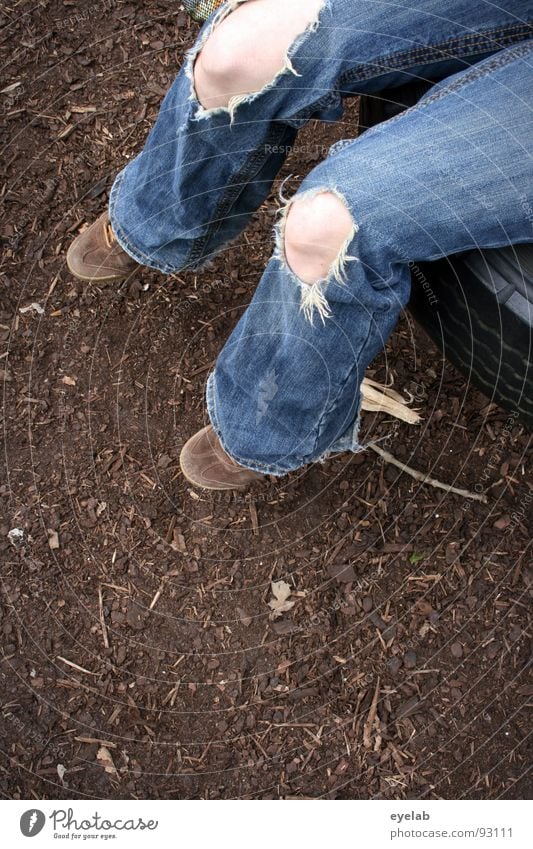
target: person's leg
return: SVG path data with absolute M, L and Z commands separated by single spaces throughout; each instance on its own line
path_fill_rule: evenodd
M 430 80 L 459 70 L 482 56 L 527 37 L 533 17 L 530 0 L 502 0 L 498 3 L 448 0 L 443 11 L 442 0 L 410 0 L 400 3 L 389 0 L 275 0 L 230 0 L 207 22 L 165 99 L 155 125 L 141 154 L 119 174 L 111 192 L 110 209 L 111 226 L 122 248 L 136 261 L 168 273 L 199 265 L 239 233 L 267 194 L 298 129 L 314 116 L 332 120 L 342 116 L 342 96 L 352 92 L 375 91 L 397 85 L 418 74 Z
M 533 44 L 532 40 L 501 52 L 434 87 L 415 108 L 351 141 L 334 146 L 329 157 L 304 180 L 300 189 L 284 208 L 277 232 L 277 250 L 265 272 L 252 301 L 225 346 L 207 383 L 208 413 L 222 447 L 233 462 L 257 472 L 281 475 L 339 450 L 359 450 L 357 436 L 361 381 L 368 365 L 386 342 L 410 293 L 410 264 L 477 248 L 490 248 L 533 240 L 533 230 L 527 212 L 533 202 Z

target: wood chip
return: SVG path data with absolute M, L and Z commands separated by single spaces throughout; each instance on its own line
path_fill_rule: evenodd
M 374 727 L 377 714 L 377 707 L 380 689 L 380 679 L 378 677 L 374 694 L 367 718 L 364 724 L 363 731 L 363 746 L 368 749 L 372 747 L 372 734 Z
M 353 566 L 350 564 L 330 564 L 328 567 L 328 572 L 332 578 L 342 583 L 351 583 L 357 578 Z

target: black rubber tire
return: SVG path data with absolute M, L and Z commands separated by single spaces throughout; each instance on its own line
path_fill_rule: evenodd
M 516 412 L 529 429 L 533 429 L 533 245 L 519 245 L 502 249 L 471 252 L 421 266 L 419 271 L 412 274 L 413 290 L 409 308 L 415 318 L 458 370 L 490 399 L 511 412 Z M 365 129 L 400 112 L 407 106 L 413 105 L 427 89 L 427 84 L 380 93 L 379 97 L 361 97 L 360 114 L 360 128 Z
M 427 280 L 413 273 L 413 288 L 409 310 L 457 369 L 492 400 L 511 412 L 516 412 L 524 423 L 533 431 L 533 245 L 522 245 L 503 249 L 472 252 L 419 267 Z M 429 288 L 438 302 L 428 295 Z

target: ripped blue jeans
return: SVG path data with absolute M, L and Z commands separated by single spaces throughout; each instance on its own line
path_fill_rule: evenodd
M 437 81 L 415 107 L 355 138 L 337 143 L 285 204 L 275 231 L 275 249 L 252 300 L 222 350 L 207 383 L 207 412 L 226 452 L 243 466 L 279 476 L 337 451 L 357 450 L 361 383 L 367 367 L 386 342 L 410 296 L 411 265 L 471 249 L 533 241 L 533 90 L 533 0 L 500 0 L 500 4 L 470 0 L 408 0 L 401 2 L 325 0 L 318 17 L 292 44 L 284 67 L 263 90 L 231 100 L 228 107 L 203 108 L 195 96 L 193 62 L 214 28 L 240 1 L 230 0 L 206 24 L 167 95 L 143 151 L 117 176 L 110 198 L 110 219 L 120 245 L 137 261 L 168 274 L 198 267 L 240 233 L 265 197 L 299 129 L 312 118 L 339 120 L 344 96 L 387 90 L 414 78 Z M 287 264 L 283 247 L 286 212 L 305 193 L 333 192 L 345 203 L 354 223 L 350 237 L 328 275 L 310 286 L 298 278 Z

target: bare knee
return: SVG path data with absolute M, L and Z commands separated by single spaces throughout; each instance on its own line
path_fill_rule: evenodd
M 258 92 L 273 79 L 286 65 L 287 52 L 292 42 L 317 16 L 325 0 L 291 0 L 290 5 L 284 0 L 248 0 L 236 8 L 215 27 L 199 53 L 194 66 L 194 82 L 197 99 L 205 109 L 228 106 L 232 98 Z
M 286 219 L 284 231 L 284 250 L 287 263 L 300 280 L 310 285 L 327 277 L 339 258 L 347 242 L 355 231 L 355 224 L 349 211 L 342 199 L 332 192 L 326 190 L 308 198 L 304 196 L 291 204 Z

